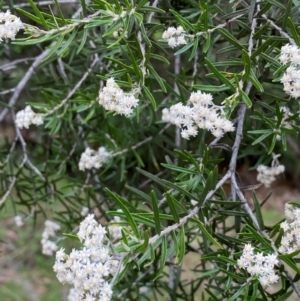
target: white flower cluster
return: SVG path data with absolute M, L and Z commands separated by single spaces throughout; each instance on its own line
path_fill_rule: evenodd
M 16 115 L 16 121 L 15 119 L 16 124 L 19 128 L 23 128 L 24 127 L 28 129 L 31 123 L 32 124 L 39 125 L 43 124 L 42 114 L 34 113 L 31 108 L 30 106 L 25 106 L 27 107 L 23 110 L 19 111 Z
M 203 93 L 200 91 L 192 92 L 189 101 L 192 103 L 193 107 L 186 106 L 181 103 L 172 106 L 168 109 L 166 108 L 162 110 L 162 121 L 169 122 L 181 128 L 181 136 L 185 139 L 189 139 L 190 136 L 195 136 L 198 134 L 197 127 L 208 130 L 216 137 L 222 137 L 225 132 L 231 132 L 235 130 L 232 122 L 223 116 L 221 108 L 213 104 L 212 99 L 213 99 L 211 94 Z
M 284 86 L 284 91 L 289 95 L 294 98 L 298 98 L 300 95 L 300 69 L 299 71 L 300 63 L 300 47 L 299 49 L 296 45 L 292 45 L 288 44 L 281 48 L 281 54 L 279 58 L 280 61 L 283 65 L 290 64 L 290 65 L 286 70 L 281 80 Z
M 275 176 L 280 174 L 284 172 L 285 170 L 285 169 L 284 165 L 277 165 L 270 167 L 268 167 L 264 165 L 259 165 L 257 169 L 258 172 L 257 179 L 260 182 L 266 187 L 270 187 L 271 183 L 275 181 Z
M 16 217 L 15 215 L 15 223 L 17 227 L 20 227 L 24 225 L 24 224 L 23 220 L 21 216 L 17 215 Z
M 125 93 L 115 82 L 114 78 L 108 79 L 105 87 L 100 91 L 98 100 L 100 105 L 101 104 L 105 109 L 110 111 L 114 111 L 122 115 L 129 116 L 133 112 L 133 108 L 137 106 L 139 100 L 134 95 L 137 91 L 134 90 L 129 93 Z
M 94 218 L 94 214 L 89 214 L 81 224 L 79 228 L 78 237 L 85 247 L 81 250 L 73 249 L 71 253 L 68 256 L 64 251 L 64 249 L 59 250 L 56 254 L 56 261 L 53 268 L 57 275 L 58 280 L 62 283 L 67 283 L 71 284 L 75 287 L 70 291 L 69 300 L 76 301 L 86 300 L 87 301 L 95 301 L 99 300 L 103 301 L 107 301 L 111 300 L 112 294 L 112 284 L 107 281 L 118 273 L 121 262 L 111 255 L 105 228 L 100 225 Z
M 79 163 L 79 169 L 83 171 L 86 169 L 90 169 L 94 168 L 98 169 L 99 168 L 111 157 L 112 153 L 106 151 L 105 147 L 100 147 L 97 152 L 88 147 L 87 146 L 84 153 L 82 153 Z
M 8 10 L 4 13 L 5 12 L 0 12 L 0 40 L 1 42 L 3 38 L 8 38 L 14 40 L 17 33 L 20 29 L 24 27 L 24 26 L 20 19 L 14 15 L 11 14 L 9 10 Z
M 264 256 L 263 253 L 254 253 L 254 249 L 251 244 L 246 244 L 243 251 L 242 256 L 237 261 L 239 268 L 246 269 L 248 273 L 252 276 L 258 276 L 260 282 L 263 287 L 269 286 L 271 284 L 278 282 L 279 277 L 274 271 L 274 266 L 278 264 L 279 262 L 276 254 L 271 254 Z
M 280 225 L 284 232 L 284 234 L 281 240 L 281 245 L 278 250 L 280 252 L 284 254 L 292 253 L 293 252 L 300 249 L 300 209 L 293 206 L 289 204 L 285 204 L 285 209 L 286 221 L 281 223 L 281 225 Z
M 56 236 L 55 232 L 59 230 L 60 230 L 60 225 L 54 221 L 46 220 L 45 223 L 45 228 L 42 235 L 42 238 L 41 242 L 42 246 L 42 252 L 44 255 L 51 256 L 54 254 L 52 253 L 57 251 L 57 246 L 55 242 L 50 240 L 49 238 L 52 237 L 56 237 Z
M 168 41 L 168 45 L 173 48 L 180 45 L 184 45 L 188 43 L 187 42 L 185 39 L 185 36 L 183 27 L 181 26 L 176 27 L 178 28 L 172 27 L 170 27 L 166 30 L 164 32 L 162 36 L 163 39 L 167 39 Z

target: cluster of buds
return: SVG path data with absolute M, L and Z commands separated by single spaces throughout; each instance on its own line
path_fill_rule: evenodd
M 14 40 L 17 33 L 20 29 L 24 27 L 24 26 L 20 19 L 14 15 L 11 14 L 9 10 L 8 10 L 4 13 L 5 12 L 0 12 L 0 40 L 1 42 L 3 38 L 8 38 L 12 40 Z
M 134 94 L 138 92 L 134 90 L 129 93 L 125 93 L 115 82 L 114 78 L 108 79 L 105 87 L 100 91 L 98 100 L 101 105 L 107 110 L 116 112 L 121 115 L 129 116 L 133 112 L 133 108 L 137 106 L 139 99 L 135 98 Z
M 284 234 L 281 240 L 281 244 L 278 250 L 280 252 L 284 254 L 286 254 L 291 253 L 300 249 L 300 208 L 296 208 L 290 204 L 286 204 L 285 209 L 286 221 L 281 223 L 281 225 L 280 225 L 284 232 Z
M 257 276 L 262 286 L 266 287 L 279 281 L 279 277 L 274 271 L 274 266 L 278 264 L 279 262 L 276 254 L 271 254 L 264 256 L 263 253 L 254 253 L 254 249 L 250 244 L 246 244 L 243 250 L 242 256 L 237 261 L 238 266 L 242 269 L 246 269 L 248 273 L 252 276 Z
M 231 132 L 235 130 L 232 122 L 225 117 L 223 113 L 222 108 L 213 104 L 212 99 L 213 99 L 211 94 L 204 93 L 200 92 L 202 91 L 192 92 L 188 102 L 192 103 L 193 107 L 183 105 L 182 103 L 179 103 L 170 107 L 169 109 L 165 108 L 162 112 L 162 121 L 169 122 L 181 128 L 181 136 L 185 139 L 189 139 L 190 136 L 196 136 L 198 133 L 197 128 L 209 130 L 214 136 L 218 138 L 223 136 L 225 132 Z
M 106 229 L 99 224 L 94 218 L 94 214 L 89 214 L 80 225 L 77 236 L 84 245 L 84 249 L 80 250 L 73 249 L 69 255 L 64 252 L 64 249 L 60 249 L 56 254 L 56 261 L 53 268 L 57 275 L 58 280 L 62 283 L 68 283 L 74 286 L 69 295 L 69 300 L 76 301 L 86 300 L 87 301 L 95 300 L 107 301 L 111 300 L 112 294 L 112 283 L 107 282 L 112 278 L 117 275 L 121 267 L 121 261 L 111 254 L 111 248 L 108 247 L 109 241 L 106 235 Z
M 176 27 L 178 28 L 172 27 L 170 27 L 166 30 L 164 32 L 162 36 L 163 39 L 167 39 L 168 41 L 168 45 L 173 48 L 180 45 L 184 45 L 188 43 L 187 42 L 185 39 L 185 36 L 183 27 L 181 26 Z
M 82 153 L 79 163 L 79 169 L 83 171 L 86 169 L 90 169 L 94 168 L 98 169 L 99 168 L 110 158 L 112 154 L 111 153 L 106 151 L 105 147 L 100 147 L 97 152 L 91 149 L 92 148 L 87 147 L 84 153 Z
M 19 111 L 16 115 L 16 121 L 15 119 L 16 124 L 19 128 L 23 128 L 23 127 L 28 129 L 31 124 L 39 125 L 43 124 L 42 114 L 34 113 L 30 106 L 25 106 L 27 107 L 23 110 Z
M 42 238 L 41 242 L 42 246 L 42 253 L 45 255 L 50 256 L 54 255 L 52 254 L 57 251 L 57 246 L 55 242 L 50 240 L 49 238 L 52 237 L 56 237 L 56 236 L 55 232 L 59 230 L 60 230 L 60 226 L 58 223 L 48 220 L 46 220 L 45 223 L 45 228 L 42 235 Z
M 284 91 L 289 95 L 294 98 L 298 98 L 300 95 L 300 72 L 299 68 L 300 64 L 300 47 L 299 49 L 296 45 L 292 45 L 288 44 L 281 48 L 281 54 L 279 58 L 280 62 L 284 65 L 289 64 L 291 65 L 286 69 L 286 71 L 281 79 L 282 84 L 283 83 L 284 87 Z
M 281 155 L 273 155 L 273 159 L 272 162 L 271 167 L 270 167 L 263 165 L 259 165 L 257 168 L 258 173 L 257 178 L 258 181 L 262 183 L 265 187 L 270 187 L 271 183 L 275 181 L 276 178 L 274 177 L 284 172 L 286 170 L 285 169 L 284 165 L 280 165 L 278 159 L 278 157 Z

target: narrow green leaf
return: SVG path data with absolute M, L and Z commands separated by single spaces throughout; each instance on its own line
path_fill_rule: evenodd
M 119 197 L 112 192 L 107 188 L 105 189 L 109 194 L 115 201 L 120 207 L 123 211 L 126 217 L 127 221 L 131 227 L 133 231 L 136 236 L 136 237 L 140 237 L 140 234 L 137 226 L 131 214 L 128 209 L 122 202 Z
M 262 85 L 258 79 L 257 78 L 252 69 L 251 68 L 250 73 L 249 79 L 251 82 L 259 92 L 263 92 L 264 90 L 263 86 Z
M 85 27 L 83 30 L 83 33 L 80 44 L 76 52 L 76 55 L 78 55 L 84 46 L 86 42 L 88 33 L 88 31 Z
M 180 229 L 179 236 L 179 250 L 178 265 L 181 265 L 183 261 L 185 254 L 185 232 L 184 227 L 183 225 Z
M 252 53 L 251 58 L 251 59 L 255 59 L 255 57 L 257 57 L 260 53 L 265 51 L 273 41 L 272 40 L 270 37 L 269 39 L 268 39 L 264 42 L 262 44 L 259 48 Z
M 224 91 L 229 90 L 229 87 L 224 85 L 219 86 L 209 85 L 200 85 L 196 84 L 198 85 L 193 85 L 193 89 L 194 88 L 198 90 L 201 90 L 203 92 L 220 92 Z
M 243 91 L 241 91 L 242 95 L 242 99 L 246 105 L 248 107 L 246 108 L 251 108 L 252 106 L 252 102 L 247 94 Z
M 141 27 L 143 24 L 143 15 L 139 13 L 135 12 L 134 15 L 138 22 L 138 25 Z
M 255 145 L 259 143 L 265 139 L 272 134 L 272 132 L 270 129 L 269 132 L 267 132 L 255 140 L 252 144 L 253 145 Z
M 154 281 L 160 276 L 163 271 L 164 268 L 166 263 L 167 257 L 167 239 L 164 235 L 164 237 L 162 237 L 161 251 L 160 258 L 160 267 L 157 274 L 153 280 Z
M 139 266 L 146 260 L 150 257 L 152 258 L 154 251 L 162 242 L 162 239 L 158 239 L 154 244 L 149 246 L 148 249 L 137 262 L 138 266 Z
M 255 130 L 247 131 L 248 133 L 253 134 L 261 134 L 268 133 L 271 131 L 268 129 L 262 129 L 260 130 Z
M 24 41 L 20 40 L 13 41 L 12 44 L 19 45 L 32 45 L 40 43 L 51 40 L 55 39 L 56 37 L 60 35 L 59 32 L 58 34 L 50 35 L 48 34 L 39 38 L 35 38 L 28 40 Z
M 155 54 L 150 52 L 150 55 L 152 59 L 155 59 L 163 62 L 169 65 L 170 65 L 170 63 L 167 58 L 164 57 L 160 55 Z
M 40 24 L 40 22 L 39 18 L 32 14 L 20 8 L 15 8 L 18 12 L 22 14 L 31 20 L 39 24 Z M 27 27 L 27 25 L 25 28 L 26 31 Z
M 211 170 L 207 178 L 205 185 L 199 198 L 199 201 L 198 206 L 202 206 L 203 202 L 204 202 L 207 195 L 209 191 L 213 189 L 215 187 L 212 187 L 212 183 L 214 176 L 213 170 L 212 172 Z
M 276 299 L 273 301 L 281 301 L 290 300 L 289 298 L 293 293 L 295 291 L 291 290 L 288 292 L 287 292 Z
M 172 214 L 176 223 L 179 223 L 180 220 L 178 215 L 177 211 L 173 202 L 173 198 L 172 197 L 169 193 L 165 193 L 168 204 L 170 208 Z
M 267 2 L 271 3 L 271 4 L 280 8 L 284 10 L 287 8 L 284 6 L 284 5 L 277 1 L 273 0 L 267 0 Z
M 50 51 L 49 53 L 45 59 L 42 61 L 45 61 L 51 57 L 57 50 L 61 45 L 64 40 L 64 35 L 61 35 L 54 46 L 51 49 L 50 47 Z
M 186 45 L 175 52 L 174 55 L 178 55 L 185 52 L 190 48 L 194 46 L 194 41 L 192 41 L 186 44 Z
M 130 44 L 126 44 L 128 53 L 130 57 L 131 61 L 132 64 L 136 75 L 138 76 L 139 80 L 143 77 L 142 76 L 140 68 L 137 64 L 137 58 L 134 56 L 132 51 L 129 45 Z
M 235 279 L 237 281 L 243 281 L 244 279 L 244 278 L 235 273 L 233 273 L 227 270 L 220 268 L 219 267 L 219 271 L 220 271 L 227 275 L 231 278 Z M 222 262 L 227 262 L 231 265 L 236 265 L 236 262 L 227 261 L 227 260 L 228 259 L 223 256 L 221 256 L 224 261 Z M 218 258 L 220 258 L 219 255 Z
M 56 7 L 60 16 L 63 21 L 64 25 L 67 25 L 67 23 L 61 10 L 60 6 L 58 2 L 58 0 L 54 0 Z
M 93 106 L 89 111 L 88 115 L 83 119 L 85 120 L 82 120 L 82 124 L 84 124 L 88 122 L 95 114 L 96 108 L 96 106 Z
M 249 284 L 245 283 L 247 284 L 243 284 L 239 289 L 240 290 L 235 291 L 237 292 L 233 294 L 230 298 L 226 299 L 226 301 L 233 301 L 237 300 L 237 297 L 241 295 L 246 289 Z
M 76 29 L 74 30 L 73 31 L 69 38 L 63 45 L 59 51 L 57 53 L 58 56 L 62 56 L 60 55 L 63 54 L 65 50 L 67 50 L 72 42 L 73 42 L 77 34 L 77 30 Z
M 258 284 L 256 283 L 251 287 L 253 287 L 251 299 L 248 301 L 253 301 L 257 300 L 257 298 Z
M 105 59 L 106 59 L 113 62 L 117 64 L 123 68 L 127 69 L 128 71 L 128 72 L 132 73 L 136 73 L 135 72 L 134 68 L 130 67 L 131 66 L 128 66 L 122 62 L 114 58 L 110 57 L 105 57 Z
M 163 179 L 160 179 L 161 183 L 166 184 L 164 185 L 170 188 L 172 188 L 180 192 L 184 195 L 185 195 L 189 198 L 192 199 L 197 200 L 197 196 L 196 196 L 192 194 L 186 190 L 173 183 Z
M 285 258 L 280 255 L 278 257 L 284 262 L 292 268 L 295 272 L 299 274 L 300 272 L 300 270 L 297 265 L 292 258 L 286 258 L 285 256 Z
M 165 92 L 166 94 L 167 90 L 162 79 L 155 70 L 152 66 L 151 64 L 147 64 L 149 65 L 147 66 L 150 72 L 154 77 L 157 81 L 163 91 L 164 92 Z
M 74 240 L 80 241 L 77 235 L 67 233 L 63 233 L 63 237 L 64 236 Z
M 235 88 L 232 83 L 217 70 L 209 60 L 205 57 L 204 59 L 209 68 L 211 69 L 214 74 L 222 83 L 228 87 L 233 91 L 235 91 Z
M 122 239 L 123 243 L 127 246 L 129 246 L 128 240 L 127 239 L 126 234 L 123 228 L 121 228 Z
M 264 230 L 264 224 L 263 217 L 260 204 L 256 194 L 254 190 L 252 190 L 252 198 L 254 202 L 255 212 L 256 217 L 261 230 Z
M 274 148 L 277 141 L 277 136 L 275 133 L 273 136 L 272 142 L 269 149 L 268 154 L 271 154 L 272 153 Z
M 171 9 L 169 11 L 173 14 L 178 22 L 185 30 L 188 29 L 193 33 L 194 33 L 195 29 L 195 27 L 186 19 L 188 18 L 185 18 L 175 11 Z
M 149 0 L 143 0 L 136 6 L 135 10 L 136 8 L 136 12 L 137 11 L 143 7 Z
M 124 29 L 124 22 L 121 21 L 123 20 L 119 20 L 115 23 L 107 30 L 106 29 L 105 33 L 101 36 L 104 37 L 112 35 L 115 31 L 119 31 L 120 28 Z
M 300 42 L 299 35 L 293 22 L 290 16 L 289 18 L 288 16 L 287 20 L 287 24 L 290 29 L 291 33 L 293 37 L 293 38 L 298 46 L 300 46 Z
M 203 235 L 213 244 L 218 247 L 222 249 L 223 248 L 211 235 L 207 230 L 205 226 L 201 221 L 196 218 L 190 218 L 189 220 L 192 222 L 198 223 L 197 224 L 201 230 Z
M 135 249 L 134 250 L 135 253 L 144 252 L 146 251 L 148 246 L 149 240 L 149 234 L 147 230 L 145 231 L 144 232 L 144 240 L 142 244 Z
M 247 81 L 249 77 L 251 69 L 251 61 L 247 51 L 243 49 L 242 52 L 242 57 L 244 65 L 244 71 L 243 78 L 242 76 L 243 81 Z
M 147 99 L 149 99 L 149 100 L 151 103 L 154 110 L 158 109 L 157 108 L 155 99 L 149 89 L 144 85 L 142 89 L 144 92 Z
M 240 41 L 237 40 L 234 36 L 229 33 L 229 31 L 223 28 L 219 28 L 218 31 L 224 38 L 239 49 L 241 50 L 245 50 L 246 52 L 246 49 L 242 46 Z
M 49 31 L 49 28 L 43 16 L 38 8 L 32 0 L 28 0 L 28 1 L 35 12 L 37 16 L 38 17 L 40 22 L 39 23 L 43 25 L 47 31 L 48 29 Z
M 195 56 L 198 48 L 199 38 L 197 37 L 194 41 L 194 43 L 190 56 L 189 55 L 188 61 L 191 61 Z
M 203 48 L 203 52 L 205 53 L 209 52 L 208 51 L 212 46 L 211 38 L 211 34 L 209 32 L 206 36 L 205 43 Z
M 149 38 L 148 39 L 148 34 L 145 28 L 143 23 L 140 24 L 140 29 L 144 40 L 148 46 L 151 46 L 152 44 Z
M 161 231 L 161 226 L 160 215 L 159 211 L 157 198 L 154 191 L 152 189 L 151 194 L 152 206 L 154 217 L 156 233 L 159 235 L 160 235 Z
M 181 167 L 174 165 L 172 165 L 161 163 L 162 166 L 171 170 L 182 173 L 197 175 L 198 173 L 197 171 L 186 168 Z
M 147 202 L 150 202 L 151 201 L 151 197 L 142 191 L 133 187 L 126 185 L 125 187 L 132 192 L 137 195 L 138 195 Z
M 259 242 L 261 242 L 264 247 L 269 248 L 267 249 L 271 252 L 273 252 L 273 249 L 269 241 L 265 238 L 260 235 L 257 230 L 248 223 L 246 226 L 246 227 L 251 233 L 251 237 Z

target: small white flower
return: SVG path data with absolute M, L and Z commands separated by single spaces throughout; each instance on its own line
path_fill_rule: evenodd
M 19 216 L 15 216 L 15 223 L 17 227 L 20 227 L 24 225 L 24 223 L 22 217 L 18 215 Z
M 80 211 L 81 216 L 86 216 L 88 214 L 89 210 L 89 208 L 87 207 L 82 207 L 81 212 Z

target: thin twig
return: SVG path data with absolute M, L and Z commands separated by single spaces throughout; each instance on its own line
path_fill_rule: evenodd
M 44 58 L 46 58 L 50 50 L 46 49 L 37 57 L 36 58 L 24 76 L 15 88 L 14 92 L 9 101 L 8 104 L 9 107 L 13 107 L 16 103 L 22 91 L 25 87 L 27 83 L 30 79 L 35 70 Z M 0 121 L 1 123 L 9 111 L 9 109 L 8 108 L 4 108 L 0 114 Z

